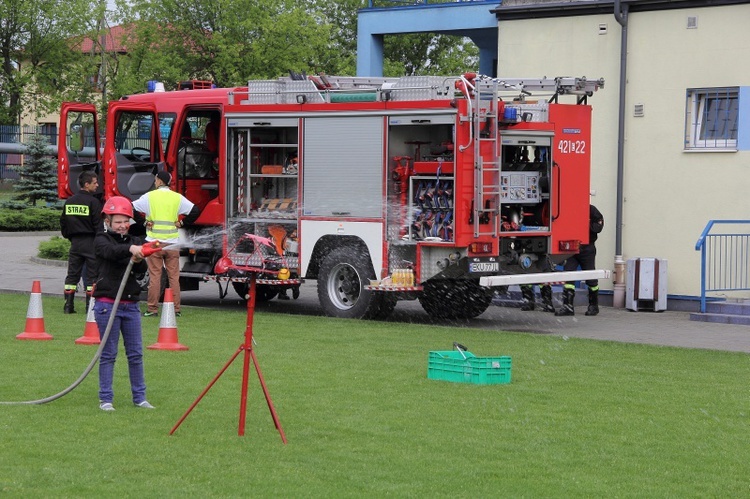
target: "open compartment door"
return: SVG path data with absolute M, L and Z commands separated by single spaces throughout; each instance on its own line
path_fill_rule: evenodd
M 99 143 L 99 135 L 96 108 L 93 104 L 67 102 L 62 105 L 59 125 L 58 148 L 58 197 L 63 200 L 79 192 L 78 177 L 84 171 L 93 171 L 98 174 L 100 186 L 104 184 Z
M 553 197 L 552 210 L 553 230 L 551 248 L 551 254 L 577 253 L 578 249 L 567 249 L 571 243 L 578 241 L 582 244 L 588 243 L 589 223 L 591 152 L 591 107 L 587 105 L 571 105 L 550 104 L 550 121 L 555 123 L 554 152 L 555 167 L 553 173 Z

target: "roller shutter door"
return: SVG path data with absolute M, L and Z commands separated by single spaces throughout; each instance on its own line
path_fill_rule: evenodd
M 308 216 L 374 218 L 383 217 L 383 117 L 316 117 L 304 119 L 303 188 L 304 215 Z

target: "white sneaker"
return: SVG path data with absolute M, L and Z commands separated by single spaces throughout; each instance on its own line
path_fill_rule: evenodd
M 143 402 L 134 405 L 137 407 L 148 409 L 154 409 L 156 408 L 147 401 L 143 401 Z
M 104 411 L 114 411 L 115 409 L 112 403 L 106 402 L 101 402 L 100 405 L 100 409 Z

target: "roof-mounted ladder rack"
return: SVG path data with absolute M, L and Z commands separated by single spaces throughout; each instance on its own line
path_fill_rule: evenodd
M 583 77 L 525 78 L 508 78 L 500 77 L 496 78 L 480 75 L 475 78 L 475 84 L 477 92 L 517 92 L 521 99 L 535 92 L 552 95 L 551 100 L 556 101 L 559 95 L 576 95 L 580 97 L 579 103 L 585 101 L 585 98 L 590 96 L 599 89 L 604 88 L 604 78 L 590 79 Z

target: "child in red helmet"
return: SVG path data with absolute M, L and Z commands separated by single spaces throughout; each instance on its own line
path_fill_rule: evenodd
M 99 364 L 99 389 L 100 409 L 107 411 L 114 411 L 113 400 L 114 394 L 112 389 L 114 366 L 116 360 L 120 335 L 122 335 L 128 364 L 133 403 L 138 407 L 151 409 L 155 408 L 146 400 L 146 387 L 142 359 L 143 354 L 140 310 L 138 304 L 141 289 L 136 276 L 145 274 L 147 267 L 144 257 L 141 239 L 127 234 L 134 213 L 129 199 L 119 196 L 115 196 L 106 201 L 102 210 L 106 231 L 97 235 L 94 244 L 98 265 L 98 274 L 94 294 L 95 302 L 93 310 L 101 338 L 103 337 L 110 319 L 111 313 L 115 314 L 110 334 L 103 348 Z M 113 311 L 113 306 L 130 260 L 134 262 L 131 272 L 127 277 L 118 307 Z

